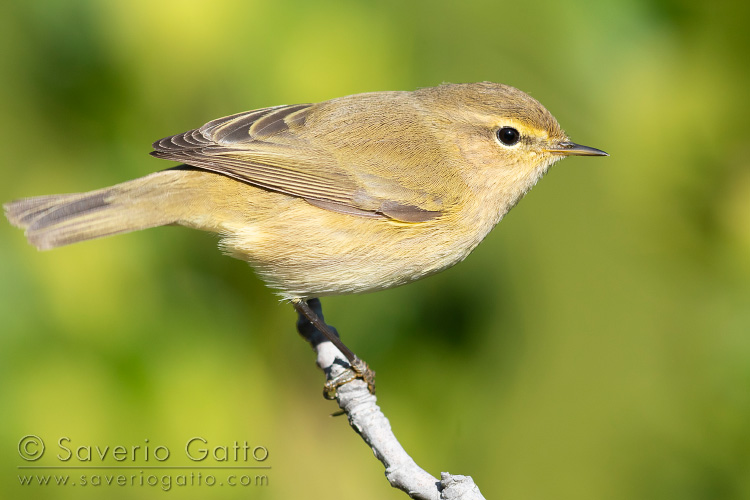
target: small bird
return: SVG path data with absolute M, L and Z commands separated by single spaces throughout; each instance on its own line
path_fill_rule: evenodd
M 110 187 L 84 193 L 41 196 L 5 203 L 5 215 L 12 224 L 24 229 L 30 243 L 42 250 L 109 235 L 172 224 L 219 233 L 221 250 L 233 257 L 247 261 L 270 287 L 300 310 L 310 298 L 388 289 L 434 274 L 463 260 L 555 162 L 569 155 L 606 156 L 604 151 L 572 143 L 554 118 L 538 101 L 514 87 L 488 82 L 446 85 L 409 91 L 377 92 L 346 96 L 318 103 L 269 107 L 213 120 L 194 130 L 155 141 L 151 155 L 183 164 Z

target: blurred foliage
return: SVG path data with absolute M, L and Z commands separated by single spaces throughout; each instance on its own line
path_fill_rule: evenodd
M 316 101 L 357 92 L 415 88 L 449 82 L 488 80 L 511 84 L 531 93 L 552 111 L 574 140 L 609 151 L 608 159 L 572 158 L 558 165 L 463 264 L 409 287 L 368 295 L 325 299 L 326 317 L 378 372 L 379 401 L 409 453 L 434 476 L 445 470 L 473 476 L 487 498 L 654 499 L 750 499 L 750 164 L 747 153 L 749 3 L 617 0 L 609 2 L 375 2 L 127 1 L 7 1 L 0 21 L 2 181 L 0 199 L 95 189 L 168 166 L 147 156 L 151 141 L 230 113 L 274 104 Z M 243 263 L 220 256 L 212 236 L 177 228 L 161 228 L 38 254 L 7 224 L 0 224 L 0 492 L 7 498 L 158 497 L 159 487 L 21 487 L 17 441 L 28 433 L 48 440 L 47 464 L 54 463 L 55 439 L 67 435 L 75 445 L 167 445 L 176 455 L 189 437 L 204 436 L 212 445 L 244 440 L 270 449 L 268 488 L 186 487 L 170 492 L 183 498 L 322 498 L 326 497 L 405 498 L 386 484 L 379 465 L 342 418 L 327 418 L 335 406 L 319 397 L 322 381 L 309 348 L 295 335 L 292 308 L 279 303 Z

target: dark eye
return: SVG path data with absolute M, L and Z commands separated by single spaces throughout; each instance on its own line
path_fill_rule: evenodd
M 500 142 L 508 146 L 512 146 L 518 143 L 520 139 L 520 134 L 515 128 L 509 127 L 503 127 L 497 131 L 497 137 Z

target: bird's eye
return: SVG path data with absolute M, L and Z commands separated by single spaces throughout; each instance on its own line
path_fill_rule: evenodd
M 520 139 L 520 133 L 515 128 L 509 127 L 501 127 L 497 132 L 497 137 L 500 142 L 507 146 L 512 146 L 518 143 Z

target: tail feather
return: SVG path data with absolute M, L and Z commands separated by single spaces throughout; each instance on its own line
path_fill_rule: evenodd
M 173 223 L 179 218 L 179 204 L 169 203 L 169 193 L 176 189 L 175 181 L 176 171 L 163 171 L 111 187 L 85 193 L 40 196 L 13 201 L 4 205 L 5 215 L 14 226 L 24 229 L 29 242 L 42 251 L 81 241 Z

